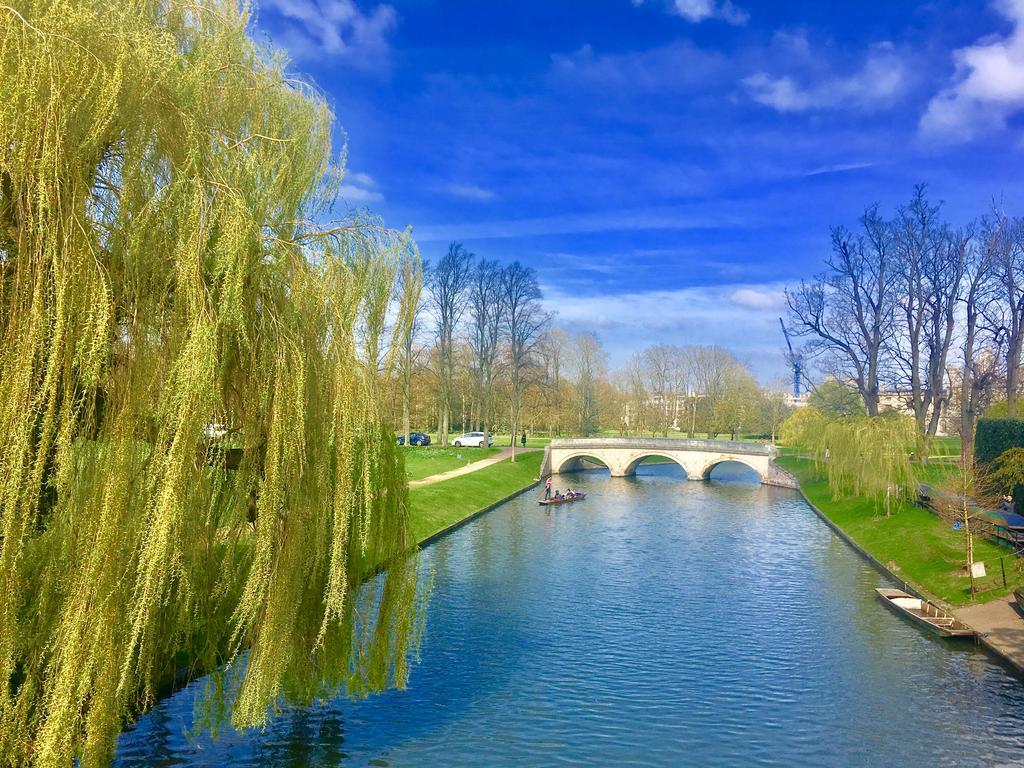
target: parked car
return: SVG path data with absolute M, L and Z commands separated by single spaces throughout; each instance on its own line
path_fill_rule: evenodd
M 426 446 L 431 444 L 430 436 L 424 433 L 416 432 L 411 432 L 409 436 L 410 438 L 410 445 L 415 446 Z M 405 445 L 405 434 L 397 436 L 397 445 Z
M 453 439 L 453 446 L 458 448 L 463 447 L 484 447 L 484 432 L 470 432 L 459 435 Z M 489 446 L 493 444 L 494 439 L 493 435 L 488 435 L 487 445 Z

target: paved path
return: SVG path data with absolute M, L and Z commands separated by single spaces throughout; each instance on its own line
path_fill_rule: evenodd
M 512 456 L 512 446 L 507 446 L 500 449 L 500 453 L 470 463 L 462 467 L 409 482 L 409 487 L 413 488 L 440 482 L 476 471 L 497 463 Z M 516 447 L 516 455 L 518 456 L 524 453 L 528 453 L 538 450 L 534 448 L 524 448 Z M 474 448 L 467 448 L 466 451 L 472 451 Z
M 1024 672 L 1024 620 L 1013 606 L 1013 597 L 997 599 L 985 604 L 966 607 L 954 611 L 955 615 L 974 629 L 978 634 L 980 642 L 988 646 L 994 651 L 1005 658 L 1020 671 Z

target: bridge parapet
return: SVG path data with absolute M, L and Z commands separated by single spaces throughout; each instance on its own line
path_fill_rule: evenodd
M 769 456 L 774 457 L 778 454 L 775 446 L 764 443 L 755 443 L 740 441 L 727 441 L 681 438 L 655 438 L 608 437 L 604 438 L 557 438 L 550 441 L 551 449 L 618 448 L 635 448 L 645 450 L 696 451 Z

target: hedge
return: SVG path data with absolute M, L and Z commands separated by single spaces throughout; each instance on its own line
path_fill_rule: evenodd
M 984 418 L 979 420 L 976 427 L 975 456 L 980 463 L 991 466 L 1001 454 L 1010 448 L 1020 447 L 1024 448 L 1024 419 L 1000 419 Z
M 984 418 L 979 420 L 976 427 L 975 444 L 975 458 L 980 463 L 994 469 L 995 460 L 1006 450 L 1016 447 L 1024 447 L 1024 419 L 994 418 Z M 1009 490 L 1015 502 L 1015 509 L 1019 512 L 1024 509 L 1024 486 L 1018 485 Z

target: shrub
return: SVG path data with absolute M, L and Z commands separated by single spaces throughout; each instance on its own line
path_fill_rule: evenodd
M 975 457 L 982 465 L 991 466 L 999 456 L 1009 449 L 1024 447 L 1024 419 L 1014 419 L 1002 418 L 998 419 L 984 418 L 979 420 L 976 429 Z

